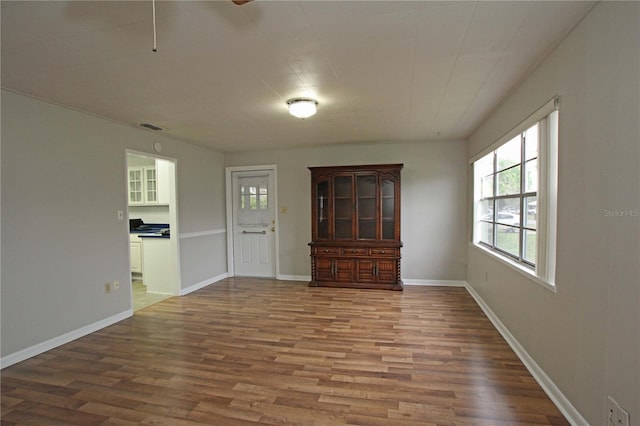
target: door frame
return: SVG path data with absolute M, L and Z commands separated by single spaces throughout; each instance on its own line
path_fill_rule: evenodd
M 173 163 L 173 182 L 169 189 L 169 224 L 171 232 L 170 244 L 171 252 L 172 272 L 175 279 L 175 286 L 172 290 L 171 294 L 175 296 L 179 296 L 182 290 L 180 260 L 180 251 L 178 221 L 178 162 L 177 158 L 169 157 L 132 149 L 125 149 L 125 157 L 126 189 L 124 193 L 127 207 L 126 221 L 127 239 L 127 247 L 130 248 L 129 243 L 130 234 L 129 230 L 128 179 L 128 154 L 164 160 Z M 128 252 L 129 272 L 131 268 L 131 254 L 129 249 Z M 131 307 L 133 310 L 133 292 L 131 292 Z M 129 283 L 129 288 L 132 288 L 132 280 L 130 276 Z
M 233 198 L 232 175 L 233 172 L 269 171 L 273 173 L 273 194 L 275 227 L 274 240 L 274 248 L 273 259 L 275 263 L 275 278 L 279 279 L 280 274 L 279 267 L 279 238 L 278 205 L 277 190 L 278 186 L 277 181 L 277 165 L 257 165 L 253 166 L 231 166 L 225 168 L 226 186 L 226 210 L 227 260 L 228 276 L 231 277 L 235 276 L 234 247 L 234 243 L 235 239 L 233 221 Z

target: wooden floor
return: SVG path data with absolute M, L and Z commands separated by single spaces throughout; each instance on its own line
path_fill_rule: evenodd
M 249 279 L 227 279 L 184 297 L 174 297 L 137 312 L 132 318 L 10 367 L 2 370 L 2 425 L 84 425 L 244 425 L 266 424 L 289 425 L 328 425 L 351 424 L 367 425 L 530 424 L 568 424 L 464 288 L 426 287 L 406 287 L 404 292 L 306 287 L 305 283 Z

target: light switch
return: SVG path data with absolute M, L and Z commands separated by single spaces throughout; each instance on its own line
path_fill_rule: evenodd
M 117 216 L 118 220 L 124 220 L 124 211 L 122 210 L 118 210 L 117 212 Z

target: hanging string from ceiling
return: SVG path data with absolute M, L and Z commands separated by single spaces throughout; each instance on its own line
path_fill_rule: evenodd
M 153 32 L 153 46 L 152 50 L 154 53 L 157 52 L 157 41 L 156 18 L 156 4 L 155 0 L 152 0 L 152 10 Z M 254 0 L 232 0 L 234 4 L 239 5 L 243 5 L 252 1 Z
M 153 35 L 153 47 L 152 51 L 157 53 L 157 45 L 156 24 L 156 15 L 155 0 L 152 0 L 152 5 Z

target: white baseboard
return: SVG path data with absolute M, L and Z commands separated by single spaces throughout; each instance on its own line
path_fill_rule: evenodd
M 528 353 L 500 320 L 486 303 L 474 289 L 467 283 L 465 286 L 467 290 L 476 301 L 486 315 L 517 355 L 534 378 L 553 402 L 572 425 L 588 425 L 588 423 L 543 370 Z
M 466 281 L 438 280 L 430 280 L 408 279 L 403 279 L 403 285 L 428 286 L 439 286 L 460 287 L 464 287 L 467 285 Z M 301 275 L 282 275 L 282 274 L 277 277 L 278 280 L 295 281 L 304 281 L 308 282 L 311 280 L 311 276 Z
M 308 282 L 311 280 L 311 276 L 297 275 L 282 275 L 282 274 L 277 277 L 278 280 L 291 281 L 304 281 Z
M 466 281 L 444 280 L 433 280 L 411 279 L 403 279 L 403 285 L 416 286 L 437 286 L 460 287 L 466 287 L 467 284 Z
M 198 290 L 216 282 L 228 277 L 228 273 L 224 273 L 217 276 L 204 280 L 185 288 L 180 290 L 180 296 L 183 296 Z
M 8 355 L 0 359 L 0 368 L 3 369 L 17 363 L 50 350 L 79 338 L 97 331 L 130 317 L 133 315 L 133 309 L 128 310 L 120 313 L 88 325 L 35 345 Z

